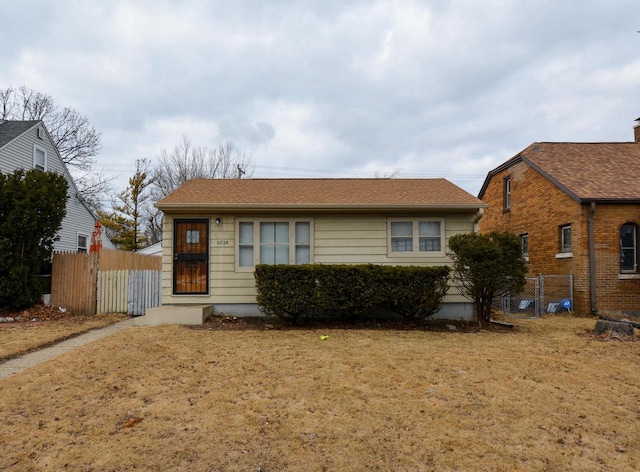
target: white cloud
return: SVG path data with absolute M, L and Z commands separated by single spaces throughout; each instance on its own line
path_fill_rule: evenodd
M 446 176 L 476 194 L 480 184 L 474 176 L 485 173 L 535 140 L 630 140 L 633 120 L 640 115 L 640 63 L 637 58 L 639 41 L 633 0 L 611 0 L 606 3 L 498 0 L 474 2 L 468 0 L 322 1 L 235 2 L 190 0 L 158 0 L 86 2 L 79 0 L 6 0 L 0 20 L 1 64 L 0 87 L 25 85 L 51 95 L 61 105 L 75 106 L 103 133 L 103 149 L 98 161 L 127 175 L 136 157 L 155 157 L 163 147 L 171 147 L 186 133 L 199 145 L 231 140 L 246 148 L 259 166 L 288 168 L 289 175 L 308 175 L 319 168 L 319 175 L 390 173 L 399 168 L 401 176 Z M 29 23 L 29 35 L 20 26 Z

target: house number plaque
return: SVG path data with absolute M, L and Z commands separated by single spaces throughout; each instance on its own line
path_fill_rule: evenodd
M 230 245 L 230 244 L 229 240 L 217 240 L 216 243 L 217 246 L 226 246 Z

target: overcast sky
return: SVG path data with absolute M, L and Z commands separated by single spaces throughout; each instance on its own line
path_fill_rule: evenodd
M 185 134 L 202 146 L 232 141 L 250 155 L 255 163 L 254 177 L 366 177 L 398 171 L 397 177 L 444 177 L 476 195 L 487 172 L 535 141 L 632 141 L 634 121 L 640 114 L 640 7 L 637 0 L 581 0 L 285 1 L 141 0 L 115 1 L 59 0 L 1 0 L 0 9 L 0 87 L 23 85 L 52 96 L 58 105 L 76 107 L 102 134 L 102 149 L 97 164 L 120 176 L 113 190 L 123 190 L 138 158 L 156 159 L 161 149 L 173 147 Z

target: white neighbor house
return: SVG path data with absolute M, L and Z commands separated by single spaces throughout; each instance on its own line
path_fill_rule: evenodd
M 447 254 L 449 236 L 474 231 L 486 205 L 472 195 L 444 179 L 195 179 L 186 183 L 155 205 L 164 212 L 162 304 L 172 306 L 205 305 L 225 314 L 258 315 L 254 274 L 255 265 L 261 263 L 303 264 L 307 263 L 330 264 L 444 265 L 452 263 Z M 474 316 L 473 305 L 452 286 L 436 318 L 470 319 Z
M 89 250 L 92 235 L 97 218 L 81 198 L 70 174 L 42 121 L 6 121 L 0 120 L 0 172 L 7 174 L 19 169 L 29 170 L 34 168 L 44 171 L 54 171 L 64 176 L 68 183 L 68 198 L 66 208 L 66 215 L 63 221 L 58 240 L 54 244 L 54 250 L 76 252 Z M 103 247 L 113 249 L 113 244 L 103 235 Z

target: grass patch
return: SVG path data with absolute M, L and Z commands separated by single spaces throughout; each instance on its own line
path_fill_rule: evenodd
M 0 323 L 0 362 L 13 358 L 40 348 L 48 346 L 88 331 L 106 326 L 127 319 L 127 315 L 111 313 L 88 316 L 70 314 L 51 319 L 38 318 L 25 314 L 21 322 Z
M 122 331 L 2 381 L 0 455 L 0 470 L 51 470 L 276 471 L 462 471 L 545 471 L 636 470 L 640 459 L 640 439 L 636 431 L 640 413 L 639 343 L 597 339 L 586 333 L 595 326 L 595 319 L 552 317 L 539 320 L 519 320 L 514 331 L 445 332 L 370 330 L 195 330 L 178 326 L 138 327 Z

